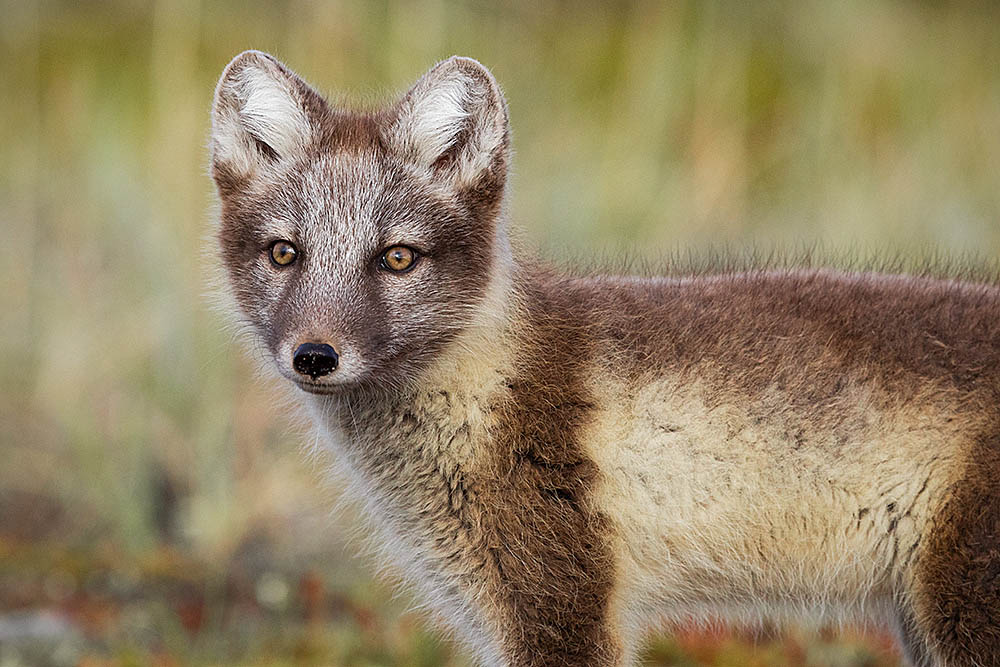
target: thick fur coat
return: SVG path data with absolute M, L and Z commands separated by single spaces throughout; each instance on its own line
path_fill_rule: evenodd
M 475 61 L 455 57 L 434 67 L 401 100 L 378 111 L 336 109 L 268 54 L 246 51 L 227 66 L 217 87 L 213 111 L 212 172 L 222 201 L 218 242 L 238 312 L 274 369 L 297 386 L 318 431 L 374 524 L 382 554 L 466 647 L 486 665 L 624 665 L 634 663 L 644 632 L 667 620 L 726 618 L 744 622 L 814 613 L 835 618 L 874 618 L 894 625 L 908 660 L 919 666 L 1000 666 L 1000 290 L 992 284 L 817 269 L 740 271 L 695 277 L 567 277 L 545 268 L 511 246 L 505 212 L 510 136 L 505 100 L 492 76 Z M 301 371 L 302 343 L 328 346 L 336 370 L 322 374 Z M 386 264 L 389 250 L 403 247 L 414 260 L 402 270 Z M 274 254 L 275 243 L 290 244 L 295 254 Z

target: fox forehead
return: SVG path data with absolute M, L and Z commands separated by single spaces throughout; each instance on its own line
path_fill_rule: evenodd
M 407 168 L 376 145 L 362 151 L 337 149 L 322 150 L 302 160 L 268 187 L 256 209 L 254 232 L 265 242 L 280 238 L 312 243 L 331 241 L 338 248 L 366 248 L 373 245 L 407 243 L 428 247 L 435 244 L 450 216 L 451 207 L 446 197 L 439 196 L 432 184 L 425 184 L 407 172 Z

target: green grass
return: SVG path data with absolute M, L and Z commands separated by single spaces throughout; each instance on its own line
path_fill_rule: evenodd
M 715 247 L 799 248 L 810 244 L 918 259 L 928 252 L 996 258 L 1000 242 L 1000 11 L 989 3 L 877 2 L 643 3 L 607 2 L 225 2 L 109 0 L 101 3 L 0 3 L 0 313 L 0 619 L 25 610 L 63 609 L 75 628 L 51 646 L 0 645 L 0 664 L 263 664 L 414 665 L 461 664 L 383 584 L 375 583 L 349 538 L 352 515 L 328 516 L 334 491 L 318 484 L 320 466 L 299 455 L 300 430 L 273 401 L 273 388 L 256 379 L 220 317 L 205 305 L 213 197 L 205 150 L 212 87 L 227 59 L 247 47 L 271 50 L 322 89 L 363 104 L 400 92 L 434 62 L 455 52 L 476 57 L 492 68 L 509 96 L 516 153 L 511 217 L 529 244 L 560 261 L 625 254 L 652 260 L 680 249 L 703 253 Z M 893 662 L 880 637 L 792 635 L 750 643 L 741 635 L 682 634 L 653 643 L 650 664 L 875 665 Z

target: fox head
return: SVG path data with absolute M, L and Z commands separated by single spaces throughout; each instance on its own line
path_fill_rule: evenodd
M 305 82 L 270 55 L 247 50 L 227 65 L 216 88 L 212 114 L 211 170 L 222 203 L 218 237 L 221 259 L 240 313 L 282 375 L 312 393 L 332 393 L 360 385 L 395 386 L 416 375 L 442 348 L 476 322 L 491 284 L 509 256 L 503 211 L 509 159 L 509 123 L 505 100 L 491 73 L 473 59 L 454 57 L 433 67 L 398 102 L 378 111 L 360 112 L 335 108 Z

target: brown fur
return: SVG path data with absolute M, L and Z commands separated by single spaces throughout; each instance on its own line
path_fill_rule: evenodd
M 582 382 L 588 360 L 597 352 L 585 336 L 574 336 L 581 328 L 574 302 L 566 293 L 546 291 L 536 275 L 526 275 L 519 286 L 526 311 L 521 340 L 508 383 L 509 394 L 498 409 L 499 432 L 496 455 L 497 475 L 488 498 L 488 524 L 497 538 L 494 561 L 502 585 L 500 593 L 519 640 L 510 649 L 512 665 L 616 665 L 622 653 L 609 626 L 609 603 L 615 568 L 608 544 L 610 522 L 593 503 L 590 493 L 599 480 L 599 472 L 579 446 L 578 433 L 593 405 Z M 578 343 L 566 346 L 567 339 Z
M 684 280 L 625 282 L 581 279 L 549 281 L 548 289 L 564 295 L 566 314 L 589 324 L 571 328 L 580 338 L 570 336 L 572 350 L 590 351 L 590 361 L 610 354 L 618 364 L 629 364 L 635 376 L 680 372 L 704 377 L 715 372 L 718 386 L 728 386 L 748 398 L 777 385 L 806 421 L 849 434 L 839 423 L 838 397 L 851 384 L 878 385 L 886 401 L 896 405 L 927 398 L 948 403 L 955 419 L 970 423 L 965 477 L 949 490 L 915 560 L 911 560 L 920 545 L 911 545 L 898 558 L 902 567 L 912 565 L 917 593 L 899 614 L 916 665 L 923 656 L 937 655 L 944 665 L 1000 665 L 1000 429 L 1000 291 L 991 286 L 940 280 L 870 274 L 848 275 L 827 271 L 752 272 Z M 886 496 L 886 511 L 898 517 L 907 516 L 909 509 Z M 802 446 L 800 431 L 791 423 L 789 446 Z M 886 539 L 892 541 L 897 519 L 891 519 Z M 858 508 L 859 522 L 872 510 Z M 907 600 L 905 589 L 896 594 Z
M 994 417 L 992 427 L 981 435 L 969 452 L 965 478 L 952 491 L 934 521 L 923 556 L 916 565 L 917 589 L 911 604 L 915 622 L 912 634 L 950 666 L 993 667 L 1000 665 L 1000 430 Z M 991 414 L 996 414 L 996 400 Z
M 341 460 L 390 553 L 448 624 L 490 664 L 613 666 L 635 657 L 636 628 L 625 628 L 632 561 L 648 553 L 674 555 L 685 578 L 668 599 L 695 607 L 717 603 L 752 607 L 813 594 L 779 568 L 822 567 L 806 560 L 818 542 L 825 557 L 858 543 L 872 552 L 859 554 L 865 591 L 833 586 L 823 594 L 848 608 L 866 596 L 891 606 L 905 651 L 914 665 L 1000 666 L 1000 288 L 974 282 L 811 269 L 752 270 L 676 278 L 567 277 L 509 253 L 503 210 L 510 156 L 506 104 L 490 74 L 475 62 L 456 58 L 436 66 L 394 106 L 370 114 L 334 110 L 303 81 L 266 54 L 247 53 L 232 62 L 217 89 L 212 171 L 221 197 L 220 251 L 239 310 L 281 373 L 312 394 L 306 402 L 329 445 Z M 624 443 L 660 462 L 706 461 L 726 471 L 719 488 L 698 489 L 695 510 L 716 514 L 733 539 L 722 545 L 656 521 L 640 545 L 632 516 L 651 509 L 629 506 L 628 489 L 660 501 L 657 512 L 680 512 L 684 495 L 669 496 L 663 481 L 696 484 L 657 469 L 635 471 L 601 455 L 635 436 L 650 442 Z M 303 341 L 329 342 L 341 352 L 341 368 L 324 384 L 306 383 L 289 368 L 290 350 Z M 905 448 L 924 442 L 922 430 L 940 437 L 924 466 L 899 483 L 835 472 L 838 465 L 908 471 Z M 800 507 L 777 505 L 785 473 L 807 481 L 788 493 L 830 495 L 845 516 L 800 516 Z M 388 245 L 419 241 L 421 258 L 406 278 L 379 270 L 378 253 Z M 300 248 L 295 265 L 279 270 L 262 258 L 277 236 Z M 704 440 L 692 423 L 700 413 L 723 424 L 722 451 Z M 241 113 L 250 105 L 295 111 L 272 125 Z M 759 481 L 739 481 L 744 467 L 762 462 Z M 754 524 L 774 518 L 770 512 L 795 526 Z M 249 102 L 252 84 L 270 94 Z M 764 562 L 757 571 L 732 554 Z M 440 90 L 458 90 L 456 99 L 433 97 Z M 802 540 L 782 542 L 779 528 Z M 722 506 L 736 496 L 747 508 Z

